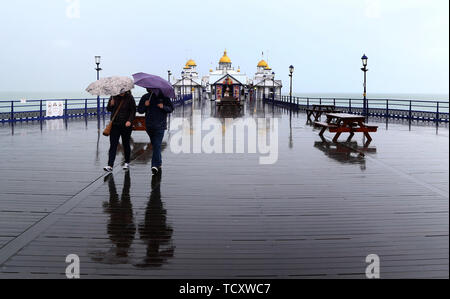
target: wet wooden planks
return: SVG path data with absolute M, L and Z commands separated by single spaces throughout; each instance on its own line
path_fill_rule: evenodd
M 59 212 L 50 225 L 32 237 L 30 241 L 0 266 L 0 276 L 7 278 L 64 278 L 65 256 L 74 252 L 81 257 L 82 278 L 259 278 L 365 278 L 365 256 L 377 253 L 381 258 L 382 278 L 448 278 L 448 199 L 440 192 L 414 182 L 429 177 L 424 182 L 444 191 L 448 185 L 448 163 L 436 163 L 437 158 L 448 162 L 448 135 L 430 137 L 428 132 L 403 132 L 394 129 L 377 134 L 377 154 L 364 160 L 365 168 L 329 158 L 313 147 L 317 135 L 310 127 L 299 125 L 293 135 L 295 150 L 280 142 L 280 155 L 278 163 L 272 166 L 261 166 L 253 155 L 176 155 L 167 150 L 164 154 L 166 161 L 160 189 L 151 187 L 148 159 L 134 163 L 129 179 L 119 170 L 114 176 L 114 183 L 100 179 L 73 204 Z M 24 215 L 13 229 L 21 230 L 27 221 L 40 221 L 37 217 L 47 213 L 54 215 L 60 205 L 71 200 L 72 196 L 53 194 L 46 203 L 45 195 L 39 195 L 42 203 L 23 210 Z M 14 199 L 0 200 L 2 209 L 12 208 L 8 213 L 17 213 L 31 197 L 22 202 L 19 191 L 13 190 Z M 97 179 L 99 162 L 81 166 L 91 170 L 85 175 L 70 174 L 68 178 L 82 182 Z M 288 140 L 285 118 L 280 127 L 280 140 Z M 423 151 L 435 154 L 428 165 Z M 104 145 L 99 160 L 106 159 Z M 416 133 L 425 141 L 418 144 Z M 40 177 L 24 176 L 38 182 Z M 63 183 L 66 179 L 62 176 L 57 180 Z M 394 147 L 400 138 L 403 142 Z M 64 193 L 73 192 L 69 187 Z M 321 180 L 327 178 L 325 185 Z

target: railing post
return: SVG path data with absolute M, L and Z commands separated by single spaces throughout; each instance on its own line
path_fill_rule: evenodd
M 310 105 L 309 102 L 309 98 L 307 98 L 307 108 L 308 110 Z
M 320 105 L 322 105 L 322 98 L 320 98 Z
M 85 99 L 85 118 L 87 115 L 87 99 Z
M 64 115 L 66 119 L 68 116 L 68 101 L 69 100 L 65 99 L 65 108 Z
M 409 111 L 409 119 L 411 122 L 412 118 L 412 100 L 410 100 Z
M 333 102 L 333 104 L 336 108 L 336 99 L 334 97 Z
M 353 100 L 349 99 L 349 113 L 352 113 L 352 101 Z
M 439 108 L 440 108 L 439 106 L 439 102 L 437 102 L 436 118 L 436 123 L 437 125 L 440 121 Z
M 40 103 L 40 109 L 39 120 L 42 120 L 43 118 L 43 101 L 41 98 Z
M 11 101 L 11 118 L 10 116 L 12 123 L 14 120 L 14 101 Z
M 389 99 L 386 99 L 386 118 L 389 118 Z
M 102 115 L 105 115 L 105 98 L 103 98 L 102 101 Z

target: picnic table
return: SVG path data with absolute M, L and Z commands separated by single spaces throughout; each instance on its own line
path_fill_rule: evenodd
M 237 99 L 232 97 L 225 97 L 220 100 L 216 101 L 216 106 L 219 110 L 223 107 L 236 107 L 240 109 L 242 109 L 243 103 Z
M 316 121 L 315 126 L 322 128 L 319 134 L 322 138 L 326 130 L 329 130 L 330 133 L 336 133 L 333 139 L 333 142 L 337 142 L 339 137 L 343 133 L 351 133 L 347 141 L 351 141 L 356 132 L 364 133 L 369 143 L 373 140 L 372 139 L 369 133 L 372 132 L 377 132 L 379 126 L 370 126 L 365 123 L 365 117 L 358 115 L 343 113 L 330 113 L 325 115 L 328 117 L 326 123 Z
M 311 109 L 306 109 L 307 117 L 309 122 L 313 122 L 312 121 L 311 117 L 314 117 L 314 121 L 319 121 L 319 120 L 324 113 L 337 113 L 335 105 L 313 105 Z

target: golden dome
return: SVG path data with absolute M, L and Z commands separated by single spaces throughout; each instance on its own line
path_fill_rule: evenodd
M 197 66 L 195 61 L 191 59 L 186 63 L 187 68 L 188 67 L 195 67 Z
M 225 49 L 223 57 L 220 59 L 219 63 L 231 63 L 231 59 L 227 56 L 227 52 Z
M 266 69 L 264 70 L 273 70 L 268 66 L 264 68 Z
M 266 61 L 264 60 L 262 60 L 258 63 L 257 67 L 261 67 L 268 68 L 268 65 Z
M 184 70 L 191 69 L 191 67 L 187 65 L 183 68 L 186 69 Z
M 213 70 L 211 69 L 208 71 L 213 72 Z

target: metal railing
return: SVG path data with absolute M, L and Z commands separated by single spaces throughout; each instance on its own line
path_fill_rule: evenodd
M 449 102 L 441 101 L 410 100 L 396 99 L 367 99 L 368 106 L 367 109 L 367 116 L 389 118 L 402 119 L 420 121 L 430 121 L 440 123 L 449 123 Z M 338 98 L 324 98 L 302 97 L 292 97 L 292 104 L 289 96 L 282 96 L 275 99 L 268 97 L 264 99 L 265 102 L 290 109 L 297 110 L 304 110 L 312 108 L 315 105 L 334 105 L 336 109 L 342 112 L 363 115 L 365 114 L 364 109 L 364 99 Z
M 61 99 L 41 100 L 13 101 L 0 101 L 0 123 L 11 122 L 16 122 L 39 121 L 53 119 L 86 117 L 97 116 L 97 98 L 91 98 L 89 99 Z M 60 102 L 63 106 L 63 114 L 59 116 L 53 117 L 47 115 L 47 102 Z M 174 106 L 179 106 L 192 100 L 192 95 L 183 95 L 171 100 Z M 110 113 L 106 110 L 109 98 L 101 98 L 99 112 L 100 116 L 108 114 Z M 138 105 L 141 98 L 137 97 L 135 99 Z

